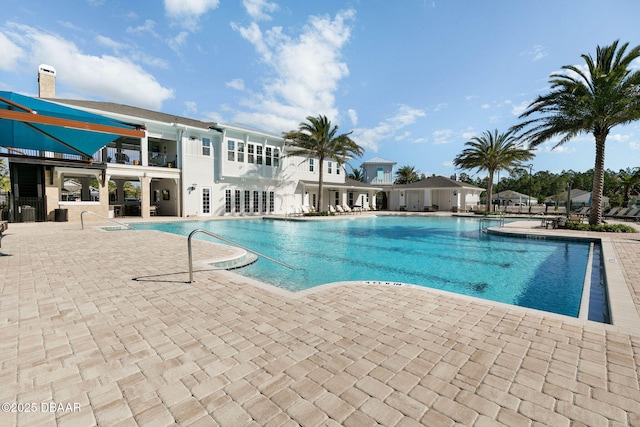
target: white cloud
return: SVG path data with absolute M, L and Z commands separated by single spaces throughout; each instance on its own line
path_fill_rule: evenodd
M 154 37 L 159 38 L 159 34 L 155 30 L 155 21 L 148 19 L 143 24 L 136 27 L 127 27 L 125 31 L 131 34 L 137 34 L 148 33 Z
M 528 106 L 530 105 L 531 101 L 526 101 L 516 105 L 513 105 L 512 111 L 511 111 L 514 116 L 518 117 L 525 112 Z
M 172 38 L 167 41 L 168 44 L 170 48 L 174 51 L 179 54 L 180 52 L 181 47 L 185 45 L 188 37 L 189 33 L 185 31 L 183 31 L 179 33 L 179 34 Z
M 421 110 L 404 105 L 399 107 L 398 112 L 393 116 L 384 120 L 372 128 L 359 128 L 353 130 L 352 138 L 361 146 L 372 151 L 377 151 L 379 145 L 382 141 L 391 139 L 401 130 L 405 127 L 416 122 L 419 117 L 423 117 L 427 114 Z
M 272 18 L 268 13 L 273 12 L 278 9 L 278 4 L 264 0 L 243 0 L 243 4 L 249 15 L 256 21 L 271 20 Z
M 183 115 L 186 117 L 195 117 L 198 111 L 197 104 L 195 101 L 186 101 L 185 103 L 184 101 L 185 107 L 185 111 L 184 109 Z
M 443 129 L 441 130 L 437 130 L 433 132 L 434 142 L 434 144 L 446 144 L 451 143 L 450 138 L 453 133 L 453 131 L 449 129 Z
M 358 122 L 358 116 L 356 111 L 352 109 L 348 109 L 347 113 L 353 126 L 357 126 Z
M 245 87 L 244 80 L 239 78 L 236 78 L 226 83 L 226 86 L 240 91 L 244 91 Z
M 219 4 L 219 0 L 164 0 L 165 11 L 168 16 L 187 28 L 192 28 L 197 26 L 197 23 L 200 16 L 212 10 L 217 8 Z
M 272 27 L 264 32 L 255 21 L 244 27 L 232 23 L 232 28 L 253 45 L 262 62 L 271 72 L 269 77 L 265 78 L 261 93 L 242 101 L 242 105 L 251 111 L 237 113 L 233 120 L 244 123 L 251 123 L 263 129 L 279 133 L 285 130 L 296 128 L 303 118 L 312 115 L 324 114 L 334 121 L 338 116 L 334 94 L 338 87 L 338 82 L 349 74 L 348 66 L 341 60 L 341 49 L 351 36 L 351 23 L 355 18 L 355 11 L 349 10 L 337 13 L 335 17 L 323 16 L 311 16 L 299 35 L 294 38 L 284 34 L 282 27 Z
M 476 136 L 476 132 L 474 128 L 470 127 L 469 128 L 462 132 L 461 135 L 464 139 L 469 140 L 474 137 Z
M 487 109 L 491 108 L 489 104 L 482 104 L 481 107 L 483 109 Z
M 0 52 L 2 52 L 2 55 L 0 55 L 0 70 L 9 71 L 13 71 L 17 69 L 18 62 L 24 55 L 24 50 L 14 43 L 4 34 L 0 31 Z
M 405 140 L 409 138 L 412 132 L 406 131 L 405 132 L 394 137 L 394 140 L 399 141 Z
M 539 45 L 535 45 L 529 50 L 521 53 L 520 55 L 530 57 L 533 62 L 535 62 L 547 56 L 547 54 L 546 50 L 543 46 Z
M 20 57 L 13 59 L 28 69 L 36 70 L 39 63 L 47 63 L 55 67 L 57 72 L 57 82 L 65 87 L 67 91 L 77 93 L 81 96 L 104 99 L 151 109 L 160 110 L 163 101 L 173 97 L 173 90 L 164 87 L 150 74 L 127 57 L 108 55 L 97 56 L 85 54 L 79 50 L 75 44 L 56 35 L 44 32 L 32 27 L 16 24 L 9 24 L 8 27 L 11 32 L 11 37 L 18 41 L 22 53 Z
M 100 35 L 99 34 L 96 38 L 97 42 L 103 46 L 104 46 L 117 52 L 118 51 L 125 49 L 127 45 L 118 42 L 106 36 Z

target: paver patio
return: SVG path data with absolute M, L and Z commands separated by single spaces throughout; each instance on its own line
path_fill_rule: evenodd
M 78 223 L 11 224 L 0 249 L 0 402 L 7 403 L 0 414 L 0 426 L 180 425 L 223 426 L 410 425 L 449 426 L 640 426 L 640 332 L 428 290 L 408 287 L 352 285 L 326 287 L 294 297 L 256 285 L 230 272 L 195 271 L 196 283 L 188 285 L 186 238 L 150 231 L 103 232 L 92 223 L 82 231 Z M 640 236 L 615 235 L 613 244 L 637 308 L 640 304 Z M 193 259 L 201 260 L 227 254 L 232 249 L 213 250 L 210 243 L 196 241 Z

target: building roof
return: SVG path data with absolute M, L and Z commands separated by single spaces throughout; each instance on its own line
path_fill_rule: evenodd
M 459 181 L 457 181 L 441 176 L 434 176 L 422 180 L 407 184 L 394 184 L 392 188 L 395 189 L 411 189 L 428 188 L 433 189 L 456 188 L 472 189 L 477 190 L 484 191 L 483 189 L 470 184 Z
M 349 178 L 346 178 L 345 183 L 324 182 L 323 185 L 325 189 L 332 188 L 355 189 L 370 190 L 377 191 L 381 191 L 382 187 L 369 184 Z M 306 186 L 318 186 L 318 182 L 316 181 L 301 180 L 300 183 Z
M 517 192 L 513 190 L 505 190 L 495 194 L 494 197 L 501 198 L 509 199 L 510 198 L 521 198 L 525 199 L 530 197 L 529 195 Z
M 362 163 L 361 167 L 362 166 L 369 164 L 389 164 L 394 165 L 398 163 L 396 162 L 379 157 L 375 157 L 371 159 Z
M 116 103 L 97 101 L 50 98 L 46 100 L 53 102 L 70 106 L 74 106 L 99 111 L 112 113 L 130 117 L 166 123 L 178 123 L 189 126 L 204 129 L 215 128 L 219 126 L 216 122 L 206 122 L 174 115 Z

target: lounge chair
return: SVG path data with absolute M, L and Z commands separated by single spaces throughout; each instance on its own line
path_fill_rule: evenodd
M 621 208 L 616 214 L 612 216 L 612 218 L 617 219 L 621 219 L 632 209 L 630 208 Z
M 621 208 L 619 207 L 612 207 L 607 213 L 603 214 L 603 217 L 611 218 L 619 212 Z
M 330 213 L 334 214 L 338 213 L 337 212 L 333 205 L 328 205 L 329 211 Z
M 635 220 L 637 217 L 640 210 L 640 208 L 633 208 L 628 210 L 625 214 L 614 217 L 617 219 L 621 219 L 626 221 L 629 220 Z
M 335 208 L 338 214 L 344 214 L 346 213 L 342 207 L 341 205 L 335 205 Z
M 347 214 L 351 214 L 355 212 L 347 205 L 342 205 L 342 207 L 343 211 Z
M 301 211 L 303 215 L 311 213 L 310 212 L 309 207 L 305 205 L 304 204 L 301 208 Z

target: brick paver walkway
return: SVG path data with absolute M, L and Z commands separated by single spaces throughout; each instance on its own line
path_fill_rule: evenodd
M 196 271 L 196 284 L 187 284 L 186 241 L 181 237 L 146 231 L 104 232 L 70 223 L 12 224 L 0 250 L 0 392 L 0 402 L 7 403 L 0 414 L 0 426 L 180 425 L 223 426 L 415 425 L 444 426 L 640 426 L 640 333 L 622 333 L 613 327 L 420 289 L 356 285 L 330 287 L 294 298 L 251 285 L 240 276 L 212 271 Z M 640 241 L 623 237 L 615 244 L 627 278 L 639 296 Z M 210 244 L 196 241 L 194 259 L 213 258 Z

